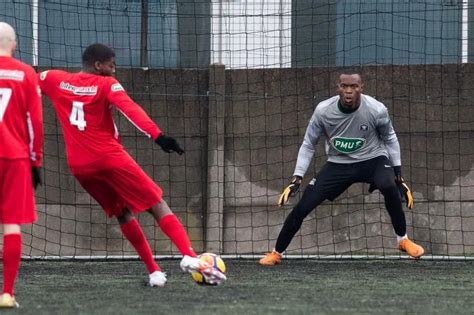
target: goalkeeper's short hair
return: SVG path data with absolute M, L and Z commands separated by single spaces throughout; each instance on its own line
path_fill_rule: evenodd
M 84 65 L 93 66 L 95 62 L 100 61 L 98 62 L 103 62 L 109 60 L 114 57 L 115 57 L 115 53 L 113 49 L 105 45 L 98 43 L 89 46 L 85 49 L 82 55 L 82 61 Z

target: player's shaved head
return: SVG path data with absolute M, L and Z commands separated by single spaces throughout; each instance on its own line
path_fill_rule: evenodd
M 10 56 L 14 54 L 13 53 L 16 47 L 16 38 L 15 31 L 12 26 L 4 22 L 0 22 L 0 54 L 2 55 L 6 55 Z
M 362 78 L 360 74 L 358 73 L 342 73 L 339 77 L 339 83 L 343 81 L 344 81 L 345 78 L 350 77 L 355 78 L 358 82 L 358 83 L 362 84 Z

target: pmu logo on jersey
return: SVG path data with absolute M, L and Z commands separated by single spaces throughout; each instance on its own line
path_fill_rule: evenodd
M 357 151 L 362 148 L 365 142 L 365 139 L 359 138 L 357 138 L 335 137 L 331 139 L 331 142 L 334 148 L 338 151 L 342 153 L 352 153 Z
M 62 81 L 60 84 L 60 88 L 68 91 L 73 92 L 74 95 L 96 95 L 97 93 L 98 87 L 96 86 L 92 86 L 78 87 L 74 86 L 67 82 Z

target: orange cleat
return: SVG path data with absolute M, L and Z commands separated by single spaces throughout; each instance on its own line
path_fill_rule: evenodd
M 399 249 L 406 252 L 408 255 L 416 259 L 420 258 L 424 253 L 424 250 L 422 246 L 418 245 L 407 238 L 403 238 L 399 243 Z
M 273 250 L 272 252 L 266 254 L 265 257 L 261 258 L 259 262 L 260 265 L 270 266 L 279 264 L 281 261 L 281 254 Z

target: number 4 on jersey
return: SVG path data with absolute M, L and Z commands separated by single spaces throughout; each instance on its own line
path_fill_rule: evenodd
M 72 105 L 72 109 L 69 120 L 70 120 L 71 125 L 77 126 L 77 127 L 80 131 L 84 131 L 86 126 L 86 122 L 84 118 L 84 112 L 83 108 L 84 104 L 85 103 L 81 102 L 74 101 Z
M 9 88 L 0 88 L 0 122 L 2 121 L 7 107 L 12 94 L 12 90 Z

